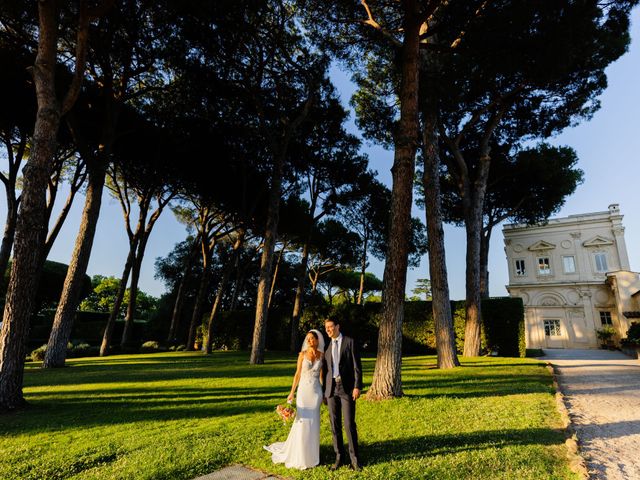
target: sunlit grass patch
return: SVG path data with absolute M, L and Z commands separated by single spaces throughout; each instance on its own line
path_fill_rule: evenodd
M 577 479 L 568 466 L 560 420 L 555 408 L 551 378 L 541 363 L 531 359 L 479 358 L 465 360 L 461 368 L 444 372 L 434 368 L 434 356 L 405 357 L 403 369 L 404 398 L 386 402 L 358 401 L 357 416 L 364 470 L 359 475 L 345 468 L 331 473 L 328 468 L 334 458 L 326 408 L 322 406 L 321 467 L 301 472 L 274 465 L 261 446 L 287 438 L 287 428 L 275 418 L 274 407 L 287 396 L 295 364 L 292 356 L 270 352 L 265 365 L 249 366 L 247 352 L 217 352 L 208 358 L 198 353 L 177 352 L 173 353 L 72 359 L 64 370 L 43 370 L 34 364 L 27 364 L 25 394 L 31 406 L 26 410 L 0 417 L 0 479 L 130 479 L 190 479 L 230 464 L 240 463 L 287 477 L 320 479 L 324 478 L 543 479 Z M 370 383 L 374 359 L 365 358 L 365 384 Z

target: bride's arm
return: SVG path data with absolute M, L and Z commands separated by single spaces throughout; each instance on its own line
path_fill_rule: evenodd
M 298 358 L 296 373 L 295 373 L 292 386 L 291 391 L 287 398 L 287 401 L 293 401 L 294 396 L 297 386 L 299 382 L 301 371 L 302 361 L 304 357 L 304 355 L 301 351 Z

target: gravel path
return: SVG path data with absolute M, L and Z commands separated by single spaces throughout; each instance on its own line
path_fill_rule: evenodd
M 590 479 L 625 480 L 640 480 L 640 360 L 630 358 L 620 352 L 601 350 L 571 350 L 545 349 L 545 356 L 540 359 L 550 362 L 556 368 L 558 381 L 574 428 L 578 438 L 582 455 L 585 459 Z

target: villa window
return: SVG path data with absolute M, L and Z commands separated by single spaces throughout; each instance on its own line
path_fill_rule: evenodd
M 573 256 L 563 256 L 563 262 L 564 272 L 567 273 L 575 273 L 576 271 L 575 257 Z
M 606 253 L 595 253 L 594 255 L 595 261 L 596 271 L 599 272 L 605 272 L 608 270 Z
M 601 311 L 599 312 L 601 323 L 604 326 L 608 325 L 612 325 L 612 319 L 611 312 L 607 311 Z
M 560 324 L 560 320 L 555 319 L 553 320 L 544 320 L 544 324 L 545 336 L 561 336 Z
M 541 275 L 551 275 L 550 258 L 548 257 L 539 257 L 538 260 L 538 274 Z
M 515 261 L 515 275 L 518 276 L 526 276 L 525 260 L 523 259 L 518 259 L 516 260 Z

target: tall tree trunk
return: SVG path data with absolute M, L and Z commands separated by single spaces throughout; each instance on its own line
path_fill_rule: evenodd
M 132 277 L 130 287 L 130 293 L 124 327 L 120 345 L 124 347 L 131 344 L 136 308 L 138 287 L 140 274 L 146 248 L 151 233 L 155 223 L 172 197 L 172 194 L 164 199 L 158 197 L 158 205 L 147 222 L 147 216 L 151 202 L 151 192 L 148 192 L 148 197 L 139 197 L 138 202 L 140 209 L 138 222 L 135 235 L 138 239 L 137 246 L 132 267 Z
M 490 158 L 486 155 L 480 159 L 477 177 L 468 190 L 470 193 L 464 201 L 465 211 L 465 224 L 467 244 L 466 263 L 466 320 L 465 327 L 464 356 L 478 356 L 481 352 L 481 305 L 480 282 L 480 257 L 483 216 L 483 209 L 486 192 Z
M 24 170 L 24 180 L 20 210 L 16 223 L 14 261 L 6 297 L 2 331 L 0 333 L 0 409 L 14 409 L 24 404 L 22 389 L 24 353 L 33 301 L 37 290 L 41 269 L 44 262 L 43 253 L 46 230 L 46 192 L 61 116 L 70 110 L 77 99 L 84 74 L 89 22 L 89 12 L 86 2 L 80 2 L 76 43 L 74 75 L 63 101 L 59 102 L 56 97 L 55 73 L 57 50 L 58 14 L 56 2 L 49 0 L 41 0 L 38 4 L 39 25 L 37 54 L 33 72 L 38 108 L 34 130 L 30 160 Z
M 179 324 L 183 309 L 185 294 L 186 296 L 186 286 L 190 278 L 190 271 L 199 251 L 198 247 L 200 243 L 197 238 L 186 260 L 183 276 L 180 281 L 172 314 L 172 317 L 169 332 L 167 339 L 168 342 L 175 342 Z
M 244 240 L 244 232 L 235 240 L 233 248 L 233 256 L 229 264 L 225 266 L 225 271 L 218 287 L 216 295 L 209 318 L 207 328 L 207 335 L 204 347 L 204 353 L 209 355 L 212 351 L 213 337 L 216 316 L 221 304 L 223 296 L 232 273 L 238 266 L 239 260 L 239 250 Z
M 13 145 L 9 139 L 5 139 L 6 150 L 9 161 L 9 168 L 6 176 L 3 176 L 7 203 L 7 214 L 2 242 L 0 246 L 0 275 L 4 275 L 7 269 L 14 241 L 16 224 L 18 213 L 20 198 L 16 196 L 16 186 L 18 174 L 24 157 L 27 141 L 27 135 L 22 133 L 17 147 L 17 151 L 13 153 Z
M 33 71 L 35 82 L 38 107 L 35 124 L 30 159 L 24 169 L 24 181 L 21 204 L 16 222 L 14 257 L 5 303 L 2 329 L 0 333 L 0 410 L 20 408 L 25 402 L 22 391 L 25 350 L 33 304 L 39 281 L 42 263 L 42 250 L 44 245 L 46 204 L 45 195 L 51 164 L 55 151 L 61 113 L 55 90 L 55 74 L 57 39 L 57 13 L 55 1 L 42 1 L 38 3 L 39 19 L 38 51 Z
M 272 300 L 276 287 L 277 279 L 281 262 L 285 252 L 288 245 L 288 241 L 285 241 L 278 255 L 278 258 L 275 265 L 269 292 L 268 303 L 268 309 L 271 308 Z
M 97 224 L 100 212 L 103 189 L 105 181 L 106 163 L 100 159 L 100 163 L 89 172 L 89 183 L 78 235 L 65 280 L 60 300 L 57 308 L 51 333 L 48 342 L 43 365 L 45 368 L 64 367 L 67 348 L 80 298 L 81 291 L 92 249 Z
M 301 261 L 299 266 L 296 291 L 292 316 L 290 338 L 290 352 L 295 354 L 299 349 L 298 331 L 299 325 L 299 319 L 301 314 L 304 292 L 305 283 L 307 275 L 307 269 L 310 243 L 314 225 L 316 221 L 315 213 L 319 194 L 317 188 L 315 178 L 311 183 L 310 194 L 311 198 L 311 202 L 309 210 L 309 217 L 311 221 L 303 249 Z
M 423 140 L 424 156 L 423 184 L 425 199 L 425 207 L 428 241 L 429 266 L 432 292 L 432 314 L 434 319 L 435 327 L 437 354 L 437 367 L 443 369 L 453 368 L 460 365 L 456 352 L 454 327 L 453 323 L 449 293 L 447 269 L 446 265 L 440 181 L 440 160 L 437 130 L 437 102 L 435 97 L 435 91 L 431 91 L 424 112 Z
M 135 237 L 130 243 L 129 252 L 125 264 L 118 291 L 114 300 L 114 306 L 111 312 L 104 331 L 100 351 L 100 356 L 108 356 L 111 344 L 112 336 L 115 323 L 119 315 L 124 298 L 128 282 L 132 267 L 135 260 L 135 255 L 137 243 L 137 237 Z
M 78 191 L 84 182 L 86 176 L 80 172 L 77 171 L 71 186 L 71 190 L 60 212 L 46 238 L 43 256 L 45 260 L 49 255 L 55 241 L 59 234 L 70 211 Z M 53 207 L 53 197 L 51 200 L 52 204 L 51 207 Z M 56 184 L 56 190 L 58 187 Z
M 196 350 L 194 346 L 197 334 L 197 328 L 202 322 L 202 318 L 204 305 L 208 291 L 211 274 L 210 270 L 211 266 L 211 261 L 215 245 L 211 246 L 208 245 L 208 237 L 204 236 L 202 241 L 203 251 L 203 269 L 199 284 L 198 292 L 196 297 L 191 319 L 187 342 L 187 350 L 191 351 Z
M 126 312 L 123 331 L 120 343 L 120 347 L 124 349 L 126 347 L 131 346 L 133 333 L 133 327 L 136 311 L 138 286 L 144 252 L 144 247 L 145 241 L 144 239 L 139 242 L 138 248 L 131 271 L 131 283 L 129 289 L 129 299 Z
M 18 214 L 18 203 L 16 199 L 7 192 L 7 214 L 4 232 L 2 242 L 0 248 L 0 274 L 4 276 L 7 269 L 15 236 L 16 222 Z
M 368 236 L 368 232 L 365 232 L 363 251 L 361 262 L 360 282 L 357 300 L 357 305 L 362 305 L 363 303 L 364 286 L 366 273 L 367 263 Z
M 235 311 L 237 307 L 238 298 L 244 282 L 244 271 L 246 267 L 243 267 L 238 269 L 238 270 L 231 297 L 231 303 L 230 301 L 229 311 Z
M 49 174 L 50 161 L 55 151 L 60 114 L 55 104 L 55 98 L 51 91 L 51 98 L 40 98 L 46 96 L 41 85 L 39 91 L 39 105 L 33 137 L 33 146 L 30 158 L 24 169 L 24 184 L 19 212 L 16 222 L 14 256 L 8 288 L 6 296 L 2 329 L 0 333 L 0 409 L 15 409 L 25 404 L 22 393 L 24 357 L 30 318 L 41 271 L 45 232 L 45 192 Z M 44 59 L 40 58 L 36 62 L 36 70 L 43 70 L 41 63 Z M 50 78 L 40 80 L 37 84 L 54 80 Z
M 418 71 L 420 22 L 418 4 L 414 1 L 405 1 L 404 38 L 401 54 L 401 85 L 399 94 L 400 106 L 400 121 L 394 137 L 395 145 L 394 163 L 392 170 L 393 183 L 389 233 L 383 283 L 383 306 L 378 341 L 378 350 L 372 383 L 368 395 L 369 399 L 386 399 L 402 396 L 401 366 L 402 362 L 402 328 L 411 221 L 412 198 L 418 128 Z
M 302 306 L 305 282 L 307 275 L 307 270 L 309 251 L 309 245 L 311 238 L 310 232 L 304 244 L 301 261 L 299 267 L 298 278 L 293 310 L 291 325 L 290 340 L 290 351 L 293 353 L 299 351 L 299 343 L 298 334 L 299 322 Z
M 270 283 L 274 249 L 277 238 L 277 231 L 279 219 L 279 209 L 282 191 L 282 178 L 284 166 L 285 152 L 276 155 L 273 171 L 264 240 L 260 266 L 260 272 L 257 295 L 255 320 L 250 359 L 250 364 L 263 364 L 266 336 L 266 327 L 268 315 L 268 291 Z
M 487 227 L 482 229 L 481 236 L 480 263 L 480 292 L 481 298 L 489 298 L 489 278 L 488 261 L 492 226 Z

